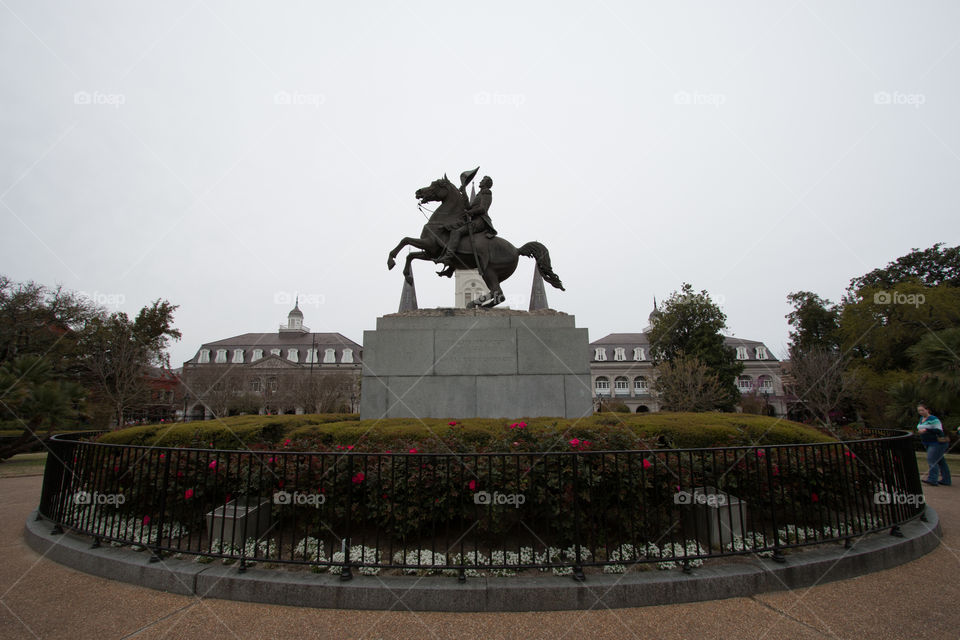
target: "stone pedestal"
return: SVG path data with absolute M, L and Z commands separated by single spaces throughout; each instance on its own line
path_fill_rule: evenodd
M 400 417 L 464 418 L 581 417 L 592 413 L 587 329 L 575 327 L 574 316 L 550 310 L 531 312 L 497 309 L 426 309 L 383 316 L 377 320 L 376 330 L 364 332 L 363 373 L 360 414 L 361 420 Z

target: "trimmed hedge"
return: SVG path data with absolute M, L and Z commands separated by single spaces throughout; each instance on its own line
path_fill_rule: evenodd
M 180 446 L 225 449 L 260 449 L 278 448 L 306 451 L 342 450 L 371 451 L 463 452 L 580 450 L 628 450 L 642 448 L 691 448 L 721 446 L 828 442 L 836 440 L 804 424 L 758 415 L 719 413 L 662 413 L 641 414 L 604 413 L 581 419 L 533 418 L 519 420 L 487 419 L 450 420 L 442 419 L 397 419 L 360 421 L 355 414 L 330 414 L 289 416 L 242 416 L 211 421 L 132 427 L 105 434 L 99 440 L 105 443 L 176 447 Z

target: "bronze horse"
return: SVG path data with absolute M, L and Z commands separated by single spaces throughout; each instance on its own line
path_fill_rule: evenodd
M 534 258 L 542 278 L 556 288 L 564 290 L 562 282 L 552 269 L 548 249 L 539 242 L 529 242 L 518 248 L 499 236 L 488 238 L 485 233 L 476 233 L 461 240 L 452 266 L 456 268 L 477 269 L 490 292 L 490 296 L 471 303 L 471 307 L 479 305 L 493 307 L 505 299 L 500 284 L 514 273 L 521 255 Z M 389 270 L 394 267 L 396 257 L 403 247 L 410 245 L 420 250 L 407 255 L 403 275 L 408 283 L 413 284 L 411 261 L 415 259 L 435 261 L 443 253 L 450 232 L 443 227 L 462 221 L 466 207 L 466 203 L 459 189 L 445 176 L 414 192 L 421 204 L 428 202 L 441 202 L 423 227 L 420 238 L 405 237 L 390 253 L 387 264 Z

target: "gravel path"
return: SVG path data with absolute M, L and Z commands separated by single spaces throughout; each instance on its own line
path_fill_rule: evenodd
M 928 500 L 940 515 L 945 538 L 933 553 L 895 569 L 858 578 L 787 592 L 709 602 L 630 609 L 607 610 L 599 602 L 595 611 L 508 613 L 432 613 L 401 611 L 383 612 L 308 609 L 176 596 L 95 577 L 57 565 L 30 550 L 22 540 L 23 523 L 39 499 L 41 477 L 0 479 L 0 640 L 40 638 L 334 638 L 338 639 L 417 638 L 548 638 L 552 640 L 587 638 L 643 639 L 652 638 L 932 638 L 943 639 L 960 637 L 960 581 L 956 577 L 960 564 L 960 546 L 952 533 L 960 528 L 960 488 L 936 487 L 927 491 Z

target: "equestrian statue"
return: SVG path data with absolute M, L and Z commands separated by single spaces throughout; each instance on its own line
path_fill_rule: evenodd
M 548 249 L 539 242 L 529 242 L 518 248 L 498 235 L 491 222 L 489 211 L 492 201 L 492 179 L 485 175 L 480 182 L 480 191 L 471 198 L 467 196 L 466 187 L 477 174 L 479 168 L 461 173 L 459 189 L 445 176 L 414 192 L 420 207 L 429 201 L 440 203 L 423 227 L 420 238 L 405 237 L 390 253 L 387 264 L 389 270 L 395 266 L 398 253 L 407 245 L 420 250 L 407 254 L 403 275 L 409 284 L 413 285 L 412 260 L 430 260 L 445 266 L 437 275 L 450 277 L 456 269 L 477 269 L 489 291 L 489 295 L 469 303 L 468 307 L 493 307 L 505 300 L 500 284 L 515 272 L 520 256 L 532 257 L 542 278 L 554 287 L 564 291 L 562 282 L 552 269 Z

